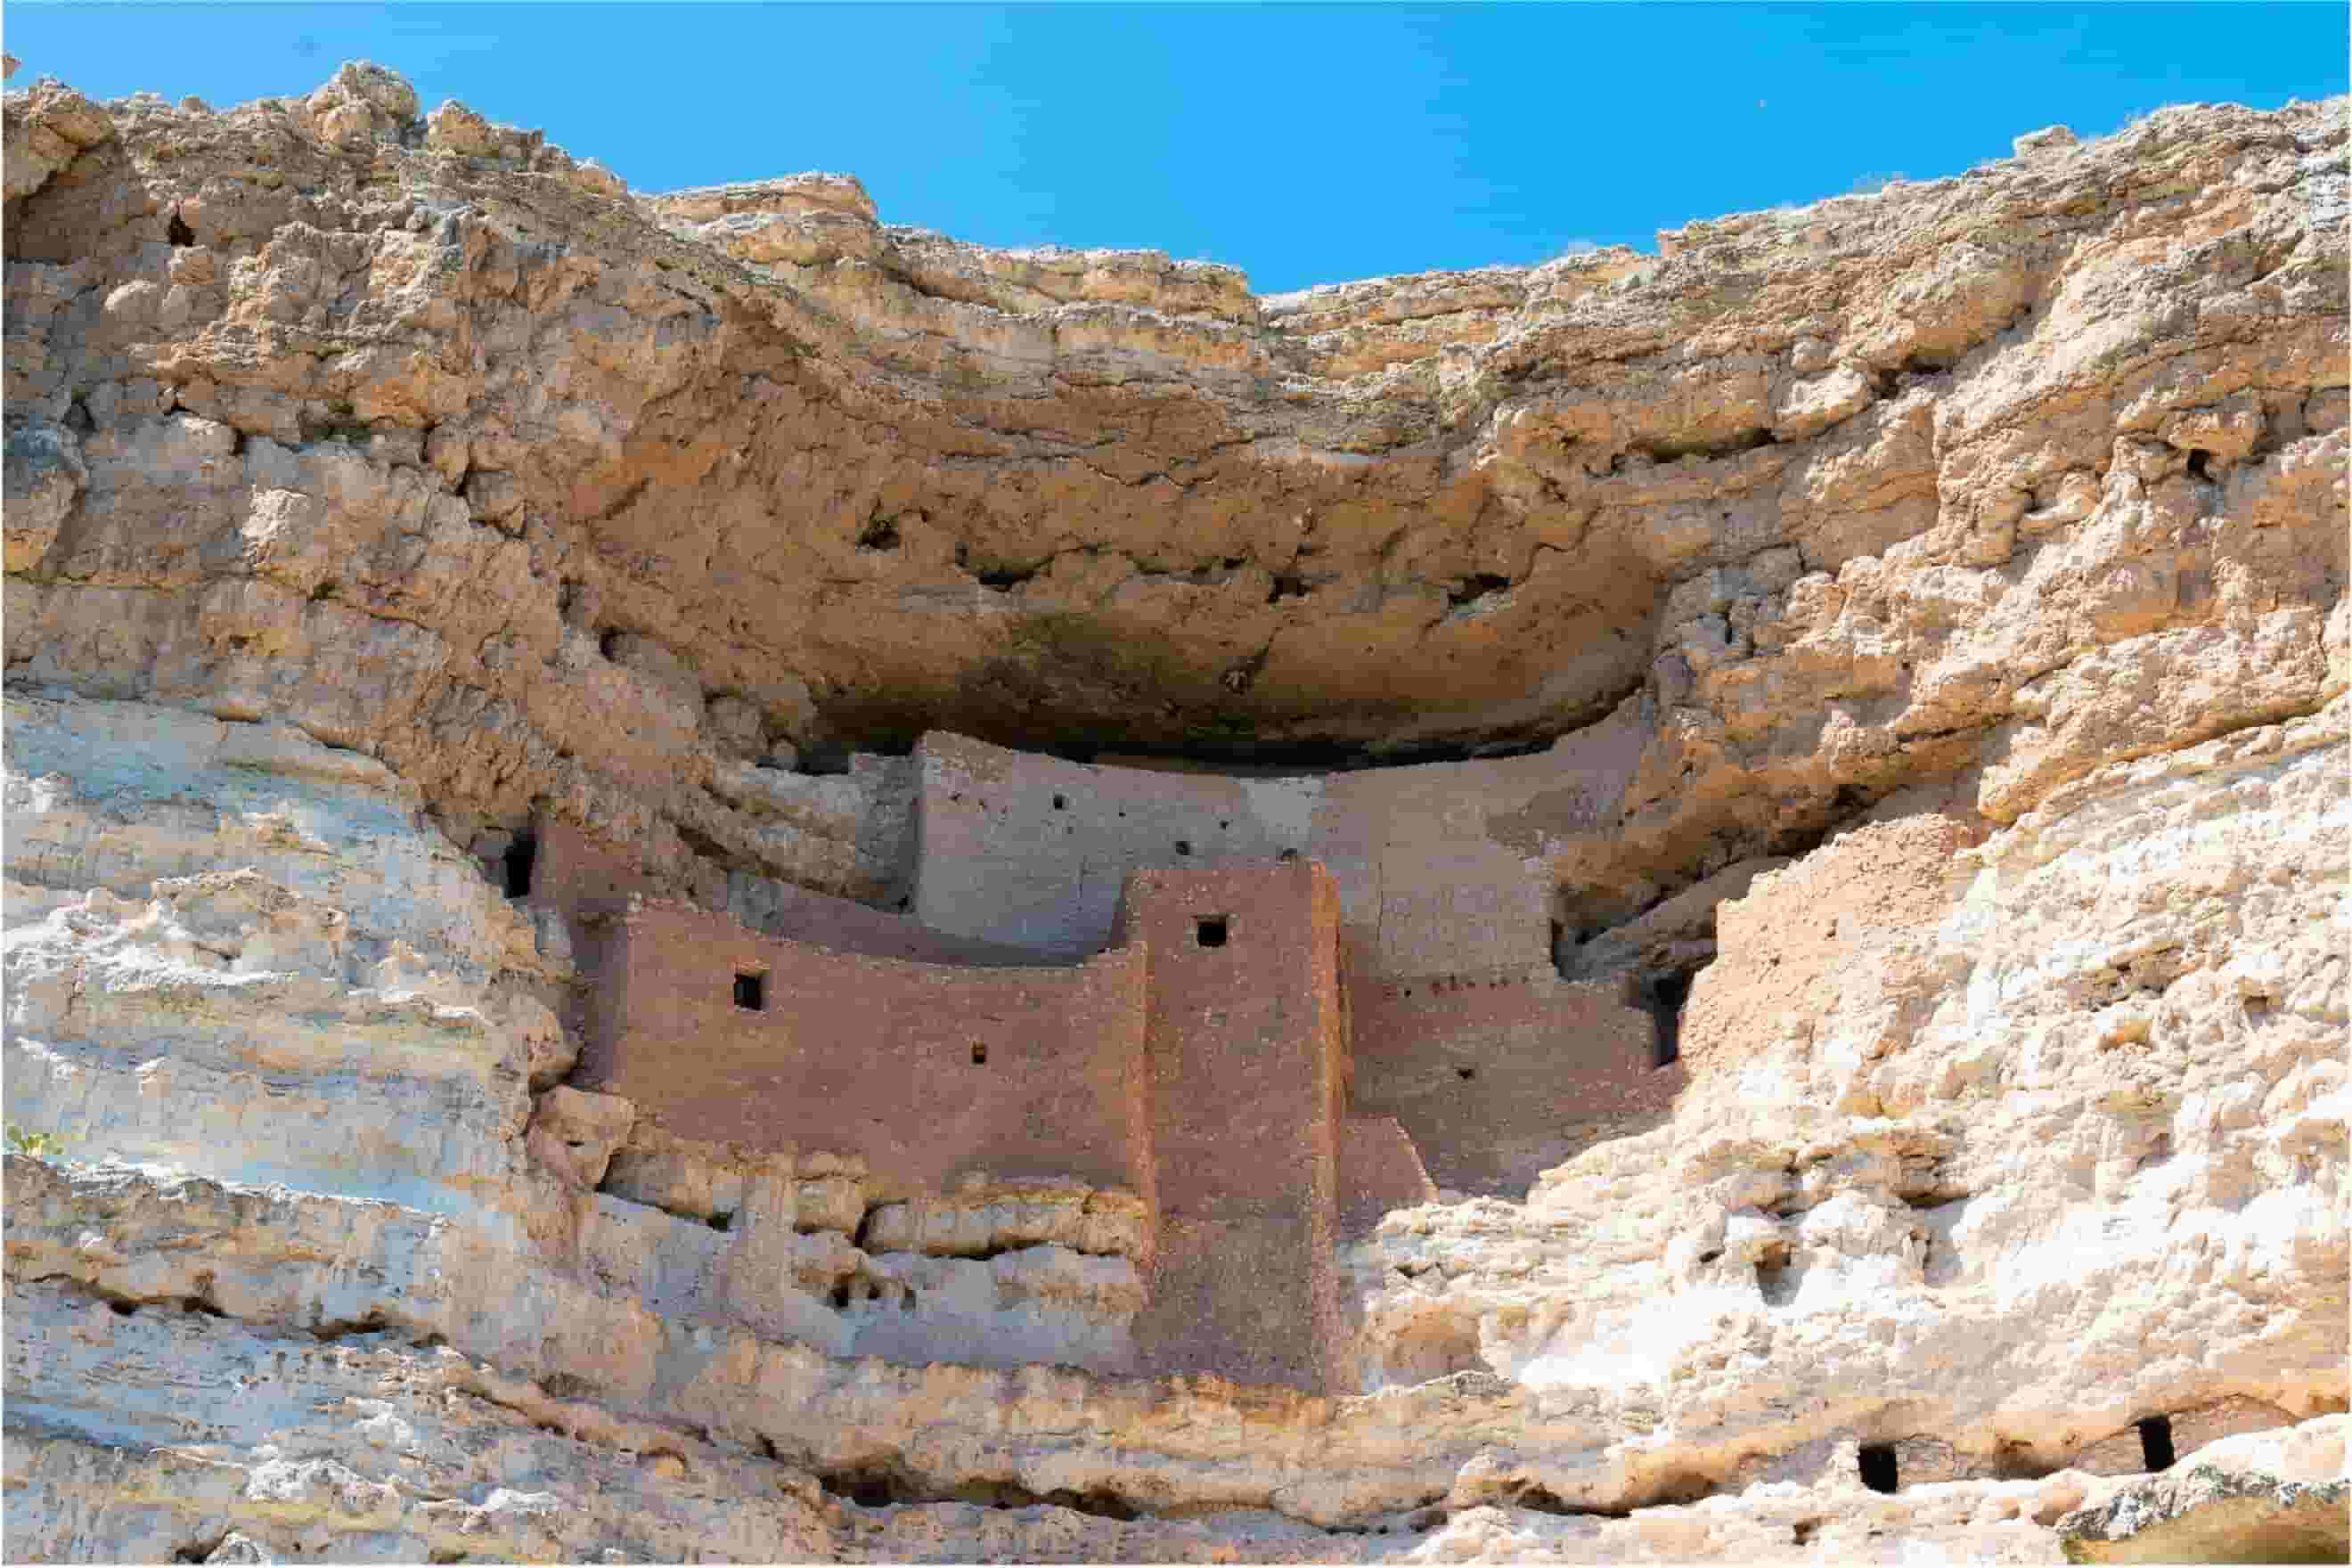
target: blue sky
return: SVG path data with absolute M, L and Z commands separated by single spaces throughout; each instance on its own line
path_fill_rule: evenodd
M 454 97 L 494 120 L 534 128 L 648 191 L 820 168 L 857 174 L 885 217 L 986 243 L 1145 246 L 1244 267 L 1261 293 L 1397 271 L 1542 260 L 1577 241 L 1651 246 L 1654 231 L 1689 219 L 1840 194 L 1870 174 L 1933 178 L 2008 153 L 2014 134 L 2058 121 L 2094 135 L 2166 102 L 2235 101 L 2265 108 L 2347 90 L 2346 16 L 2341 5 L 1539 5 L 1486 6 L 1227 5 L 62 5 L 14 0 L 5 9 L 5 47 L 26 62 L 15 83 L 53 73 L 94 96 L 198 93 L 216 106 L 310 89 L 344 58 L 367 58 L 406 74 L 428 106 Z

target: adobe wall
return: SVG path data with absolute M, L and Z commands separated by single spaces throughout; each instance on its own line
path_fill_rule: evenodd
M 1328 776 L 1311 852 L 1327 860 L 1341 886 L 1343 913 L 1356 974 L 1367 980 L 1525 967 L 1550 962 L 1552 878 L 1542 857 L 1490 831 L 1490 818 L 1517 810 L 1557 783 L 1561 765 L 1549 754 L 1365 771 Z
M 563 917 L 576 974 L 584 982 L 611 972 L 615 983 L 608 989 L 590 984 L 572 987 L 563 997 L 562 1015 L 563 1026 L 586 1042 L 610 1037 L 625 1011 L 625 984 L 614 966 L 619 950 L 616 934 L 588 917 L 625 909 L 632 896 L 653 898 L 661 893 L 656 880 L 640 869 L 630 853 L 593 837 L 574 824 L 540 813 L 532 823 L 533 850 L 526 904 L 557 911 Z M 503 876 L 503 867 L 492 867 L 491 875 Z
M 1148 1373 L 1200 1373 L 1325 1392 L 1340 1386 L 1342 1334 L 1333 1260 L 1342 1051 L 1336 948 L 1337 900 L 1329 876 L 1310 861 L 1232 870 L 1141 871 L 1129 886 L 1120 922 L 1126 940 L 1150 952 L 1151 1005 L 1148 1039 L 1160 1231 L 1149 1301 L 1135 1326 Z M 1197 921 L 1212 915 L 1226 921 L 1223 945 L 1202 946 Z
M 1562 844 L 1607 819 L 1639 762 L 1639 730 L 1622 714 L 1528 756 L 1271 779 L 1076 764 L 935 732 L 919 746 L 917 911 L 926 925 L 1076 955 L 1109 941 L 1121 881 L 1137 869 L 1262 865 L 1288 850 L 1328 867 L 1337 901 L 1349 1003 L 1353 1110 L 1399 1116 L 1438 1186 L 1518 1196 L 1538 1172 L 1602 1138 L 1651 1125 L 1668 1109 L 1683 1072 L 1654 1069 L 1654 1022 L 1618 989 L 1562 985 L 1552 962 L 1555 899 L 1575 865 Z
M 1410 1136 L 1396 1117 L 1349 1113 L 1341 1121 L 1338 1156 L 1338 1237 L 1344 1241 L 1370 1234 L 1387 1213 L 1434 1201 L 1436 1190 Z
M 856 752 L 845 773 L 818 774 L 721 761 L 713 770 L 709 787 L 745 810 L 759 862 L 785 882 L 814 887 L 883 907 L 901 907 L 912 862 L 911 818 L 915 783 L 914 759 Z M 748 924 L 756 925 L 760 878 L 739 870 L 730 873 L 729 905 Z
M 728 914 L 738 923 L 760 934 L 838 951 L 923 963 L 990 967 L 1036 967 L 1052 962 L 1034 951 L 931 930 L 909 918 L 792 884 L 738 874 L 730 878 Z M 571 823 L 541 816 L 533 826 L 537 844 L 529 901 L 561 910 L 576 924 L 583 915 L 625 908 L 631 895 L 656 900 L 662 892 L 656 879 L 641 871 L 630 852 L 604 842 Z
M 532 903 L 561 910 L 576 924 L 582 915 L 601 909 L 617 909 L 625 905 L 631 894 L 654 898 L 663 891 L 656 879 L 642 870 L 628 852 L 594 837 L 572 823 L 541 813 L 533 822 L 533 836 L 536 842 L 527 898 Z
M 914 920 L 849 900 L 782 884 L 771 884 L 761 889 L 756 921 L 743 921 L 761 935 L 834 951 L 919 963 L 978 967 L 1060 967 L 1055 959 L 1034 951 L 931 930 Z
M 1355 1070 L 1351 1111 L 1394 1116 L 1404 1127 L 1435 1185 L 1469 1194 L 1522 1197 L 1538 1174 L 1600 1140 L 1645 1130 L 1663 1121 L 1685 1079 L 1680 1062 L 1655 1067 L 1655 1020 L 1619 983 L 1563 983 L 1548 965 L 1518 973 L 1370 983 L 1359 978 L 1350 990 Z
M 914 915 L 938 930 L 1072 956 L 1097 951 L 1108 942 L 1127 876 L 1145 868 L 1212 868 L 1274 860 L 1284 849 L 1305 850 L 1318 784 L 1314 779 L 1258 781 L 1079 764 L 933 731 L 919 744 Z
M 1122 883 L 1131 870 L 1262 863 L 1288 851 L 1322 861 L 1332 875 L 1352 973 L 1372 979 L 1519 970 L 1551 962 L 1554 891 L 1575 869 L 1559 858 L 1561 839 L 1607 820 L 1639 760 L 1639 728 L 1614 719 L 1567 737 L 1541 754 L 1293 777 L 1261 778 L 1072 763 L 934 731 L 919 745 L 914 912 L 926 926 L 1070 956 L 1097 950 L 1108 940 Z
M 803 1145 L 865 1156 L 886 1197 L 943 1191 L 972 1171 L 998 1177 L 1065 1176 L 1151 1195 L 1150 1131 L 1144 1115 L 1145 955 L 1121 949 L 1066 969 L 952 967 L 836 951 L 758 935 L 720 916 L 667 903 L 640 905 L 602 932 L 593 1013 L 604 1030 L 586 1043 L 576 1083 L 630 1099 L 675 1136 L 779 1152 Z M 739 1008 L 732 989 L 739 970 L 765 976 L 765 1009 Z

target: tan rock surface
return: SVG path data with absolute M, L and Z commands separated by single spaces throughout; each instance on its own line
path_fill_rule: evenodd
M 2056 1521 L 2071 1563 L 2233 1562 L 2322 1563 L 2352 1558 L 2352 1479 L 2347 1479 L 2344 1447 L 2352 1420 L 2335 1415 L 2284 1432 L 2267 1432 L 2225 1440 L 2161 1475 L 2136 1479 Z
M 2061 1562 L 2061 1516 L 2118 1518 L 2137 1422 L 2166 1415 L 2184 1447 L 2155 1511 L 2196 1518 L 2176 1479 L 2248 1444 L 2338 1446 L 2345 1403 L 2347 608 L 2345 104 L 2166 110 L 2103 142 L 2041 132 L 1967 176 L 1687 226 L 1632 252 L 1255 297 L 1236 271 L 1144 252 L 996 251 L 884 223 L 855 178 L 818 174 L 658 196 L 363 63 L 297 100 L 96 103 L 47 80 L 6 100 L 6 1120 L 66 1139 L 61 1159 L 8 1158 L 6 1553 L 11 1559 L 1735 1560 Z M 1139 1220 L 1103 1193 L 1012 1186 L 883 1205 L 859 1166 L 681 1143 L 622 1101 L 573 1089 L 568 933 L 483 879 L 537 810 L 596 828 L 681 892 L 753 921 L 793 884 L 891 905 L 908 895 L 908 742 L 933 726 L 1028 748 L 1302 769 L 1558 747 L 1560 799 L 1490 830 L 1550 879 L 1556 958 L 1570 979 L 1695 973 L 1679 1037 L 1689 1080 L 1664 1125 L 1586 1148 L 1526 1194 L 1395 1212 L 1342 1258 L 1364 1388 L 1350 1397 L 1106 1374 L 1139 1300 Z M 1862 1453 L 1885 1447 L 1901 1489 L 1864 1489 Z
M 12 544 L 10 660 L 28 678 L 293 720 L 334 742 L 382 750 L 466 836 L 547 795 L 685 867 L 706 839 L 730 857 L 774 858 L 714 775 L 710 731 L 754 747 L 902 743 L 926 725 L 1086 750 L 1381 752 L 1541 741 L 1630 700 L 1651 754 L 1593 870 L 1668 891 L 1714 854 L 1780 850 L 1916 774 L 1989 762 L 1979 805 L 2005 819 L 2069 772 L 2217 712 L 2306 710 L 2342 561 L 2344 283 L 2326 242 L 2344 128 L 2326 110 L 2165 111 L 2126 136 L 1880 195 L 1679 230 L 1662 262 L 1597 252 L 1539 268 L 1380 280 L 1257 303 L 1230 273 L 1132 253 L 997 254 L 877 224 L 854 179 L 817 175 L 649 199 L 583 187 L 565 155 L 447 105 L 426 126 L 396 78 L 355 67 L 310 96 L 209 114 L 37 88 L 9 106 L 10 135 L 39 141 L 11 236 L 10 444 L 41 498 Z M 1366 335 L 1453 322 L 1444 352 L 1360 375 L 1340 364 Z M 710 227 L 751 221 L 802 235 L 791 259 L 754 259 Z M 2169 694 L 2160 668 L 2214 672 Z M 2154 683 L 2119 712 L 2116 686 Z

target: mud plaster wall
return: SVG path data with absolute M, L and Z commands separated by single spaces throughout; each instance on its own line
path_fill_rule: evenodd
M 732 899 L 728 912 L 737 922 L 756 933 L 835 951 L 923 963 L 986 967 L 1051 967 L 1052 960 L 1034 951 L 932 931 L 913 920 L 849 900 L 767 879 L 759 879 L 752 910 L 736 907 L 746 900 Z M 583 915 L 623 908 L 631 894 L 651 899 L 660 896 L 659 882 L 641 870 L 631 854 L 569 823 L 542 816 L 534 826 L 537 843 L 529 900 L 559 910 L 577 924 Z
M 1324 862 L 1333 879 L 1351 973 L 1375 978 L 1520 969 L 1550 961 L 1555 890 L 1566 871 L 1551 858 L 1562 836 L 1601 821 L 1625 792 L 1639 749 L 1637 728 L 1615 719 L 1573 734 L 1539 755 L 1286 778 L 1256 778 L 1077 764 L 934 732 L 919 748 L 915 914 L 924 924 L 960 934 L 1076 956 L 1107 942 L 1125 876 L 1143 868 L 1214 868 L 1275 859 L 1286 850 Z
M 919 746 L 915 917 L 938 930 L 1072 956 L 1096 951 L 1108 942 L 1128 874 L 1145 868 L 1208 868 L 1275 860 L 1283 850 L 1306 851 L 1318 782 L 1311 779 L 1255 781 L 1086 765 L 1021 752 L 952 735 L 931 733 Z
M 806 889 L 777 885 L 764 889 L 758 931 L 761 935 L 838 952 L 929 963 L 985 967 L 1054 967 L 1055 960 L 1037 952 L 930 930 L 911 919 L 881 911 L 854 901 Z
M 1341 1121 L 1338 1159 L 1338 1236 L 1344 1240 L 1369 1234 L 1387 1213 L 1433 1201 L 1436 1191 L 1409 1135 L 1394 1116 L 1349 1114 Z
M 1685 1079 L 1680 1063 L 1655 1067 L 1656 1028 L 1652 1014 L 1629 1001 L 1622 984 L 1564 983 L 1548 967 L 1439 980 L 1355 982 L 1349 986 L 1354 1081 L 1352 1111 L 1397 1117 L 1437 1186 L 1470 1194 L 1522 1195 L 1538 1174 L 1600 1140 L 1645 1130 L 1663 1121 Z
M 1069 969 L 955 968 L 825 950 L 748 932 L 729 919 L 674 904 L 646 904 L 606 927 L 595 986 L 609 1033 L 589 1044 L 576 1081 L 630 1100 L 677 1137 L 777 1151 L 809 1145 L 865 1156 L 883 1198 L 947 1190 L 969 1172 L 998 1177 L 1073 1176 L 1095 1185 L 1150 1193 L 1149 1131 L 1142 1121 L 1145 960 L 1139 949 L 1117 949 Z M 733 992 L 739 972 L 764 977 L 764 1010 L 738 1007 Z
M 929 926 L 1073 954 L 1108 941 L 1123 879 L 1139 868 L 1261 865 L 1290 850 L 1328 867 L 1338 905 L 1349 999 L 1353 1110 L 1398 1115 L 1438 1186 L 1486 1194 L 1522 1193 L 1537 1173 L 1599 1140 L 1655 1124 L 1683 1080 L 1679 1068 L 1654 1070 L 1654 1023 L 1617 991 L 1562 986 L 1551 961 L 1560 841 L 1601 821 L 1627 790 L 1639 752 L 1639 729 L 1623 714 L 1528 756 L 1273 780 L 1076 764 L 935 732 L 919 749 L 917 915 Z
M 1160 1225 L 1149 1304 L 1135 1326 L 1150 1373 L 1200 1372 L 1325 1392 L 1341 1385 L 1340 1324 L 1332 1249 L 1336 1220 L 1337 1127 L 1342 1066 L 1336 953 L 1336 895 L 1322 868 L 1303 861 L 1245 871 L 1141 872 L 1129 889 L 1121 923 L 1150 952 L 1152 998 L 1149 1043 Z M 1199 921 L 1210 916 L 1225 921 L 1223 945 L 1202 946 Z
M 597 910 L 623 907 L 631 894 L 653 897 L 661 891 L 656 879 L 646 874 L 628 853 L 593 837 L 576 826 L 541 813 L 534 822 L 535 852 L 527 898 L 530 902 L 562 911 L 577 924 L 581 916 Z

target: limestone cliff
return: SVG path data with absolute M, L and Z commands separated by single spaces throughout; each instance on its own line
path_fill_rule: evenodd
M 6 1161 L 6 1553 L 11 1559 L 1783 1559 L 2044 1561 L 2245 1499 L 2270 1484 L 2124 1494 L 2158 1452 L 2252 1453 L 2289 1490 L 2343 1471 L 2347 859 L 2347 105 L 2168 109 L 2099 142 L 2047 132 L 1962 177 L 1686 226 L 1633 252 L 1256 297 L 1234 270 L 1132 252 L 996 252 L 883 223 L 854 178 L 819 174 L 660 196 L 365 65 L 305 96 L 215 110 L 37 84 L 6 99 L 6 1120 L 64 1144 Z M 891 1214 L 854 1167 L 814 1154 L 721 1167 L 625 1137 L 572 1089 L 575 958 L 562 931 L 486 877 L 536 816 L 627 847 L 666 890 L 750 921 L 797 886 L 891 906 L 906 896 L 907 747 L 937 727 L 1066 759 L 1297 774 L 1483 757 L 1551 758 L 1574 811 L 1513 803 L 1486 827 L 1545 888 L 1561 975 L 1685 976 L 1682 1089 L 1662 1124 L 1595 1142 L 1522 1191 L 1392 1212 L 1342 1258 L 1360 1394 L 1083 1373 L 1047 1358 L 1136 1306 L 1113 1204 L 1005 1190 Z M 863 1320 L 914 1279 L 961 1299 L 1016 1364 L 917 1364 Z

